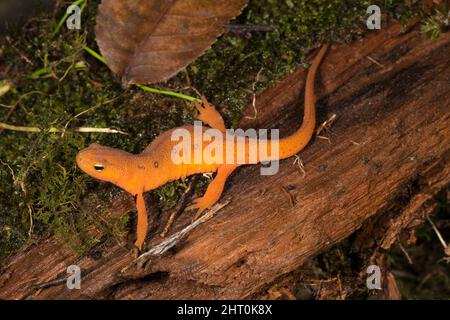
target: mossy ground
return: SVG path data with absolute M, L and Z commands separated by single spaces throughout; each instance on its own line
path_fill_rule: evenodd
M 104 239 L 112 239 L 124 236 L 128 217 L 112 217 L 106 206 L 118 188 L 94 180 L 78 171 L 74 159 L 78 151 L 94 142 L 123 149 L 130 152 L 139 152 L 160 132 L 192 121 L 193 107 L 183 100 L 144 92 L 138 88 L 122 89 L 108 68 L 87 54 L 82 48 L 86 45 L 98 50 L 95 43 L 94 28 L 98 1 L 88 0 L 82 16 L 82 31 L 71 31 L 63 27 L 60 33 L 52 37 L 57 22 L 63 15 L 70 1 L 61 1 L 55 11 L 35 17 L 20 30 L 0 41 L 0 79 L 13 83 L 13 89 L 0 98 L 0 121 L 25 126 L 72 128 L 83 126 L 120 129 L 129 135 L 67 132 L 63 134 L 4 131 L 0 132 L 0 261 L 25 242 L 44 234 L 55 234 L 81 255 Z M 417 7 L 409 8 L 405 1 L 277 0 L 250 0 L 248 6 L 235 23 L 272 25 L 276 31 L 253 33 L 251 38 L 224 35 L 209 51 L 174 78 L 158 86 L 196 96 L 194 88 L 207 96 L 210 101 L 219 107 L 229 126 L 235 126 L 253 88 L 257 91 L 264 89 L 297 66 L 304 64 L 305 54 L 324 40 L 349 41 L 365 33 L 366 8 L 371 4 L 379 4 L 385 16 L 403 20 L 418 12 Z M 174 207 L 186 185 L 186 181 L 171 183 L 155 191 L 162 207 Z M 99 232 L 91 233 L 93 227 Z

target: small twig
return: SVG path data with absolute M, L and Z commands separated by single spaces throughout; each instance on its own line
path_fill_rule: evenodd
M 303 162 L 299 156 L 298 155 L 294 155 L 295 159 L 293 163 L 293 165 L 297 164 L 300 171 L 300 173 L 301 171 L 304 178 L 306 176 L 306 172 Z
M 198 179 L 198 175 L 195 175 L 192 182 L 191 182 L 189 186 L 184 193 L 181 200 L 180 201 L 180 205 L 178 209 L 173 212 L 172 213 L 169 218 L 167 223 L 163 231 L 160 235 L 161 237 L 165 237 L 173 224 L 175 220 L 183 211 L 186 207 L 188 203 L 189 199 L 192 195 L 194 190 L 195 184 L 197 183 Z
M 342 287 L 342 283 L 340 275 L 340 273 L 338 273 L 337 277 L 337 281 L 339 292 L 339 294 L 340 300 L 344 300 L 344 297 L 342 293 L 343 289 Z
M 188 86 L 187 88 L 192 89 L 200 98 L 202 95 L 199 90 L 192 86 Z
M 258 72 L 256 76 L 256 78 L 252 85 L 252 96 L 253 94 L 252 102 L 252 106 L 254 111 L 254 115 L 250 117 L 251 116 L 245 116 L 246 120 L 247 119 L 253 120 L 257 118 L 258 112 L 256 106 L 256 94 L 255 90 L 256 83 L 260 81 L 260 75 L 264 68 L 261 68 Z
M 5 166 L 9 169 L 13 179 L 13 181 L 16 181 L 16 178 L 13 170 L 9 164 L 4 162 L 0 157 L 0 164 L 1 164 Z
M 429 279 L 433 276 L 434 272 L 435 271 L 430 271 L 432 272 L 427 273 L 423 278 L 419 284 L 416 289 L 417 291 L 421 291 L 422 288 Z
M 72 61 L 71 65 L 67 68 L 62 77 L 57 80 L 60 82 L 62 82 L 67 76 L 74 66 L 75 65 L 75 61 Z
M 287 190 L 288 189 L 282 186 L 281 188 L 282 190 L 287 196 L 289 200 L 291 208 L 295 207 L 296 203 L 295 197 Z
M 30 204 L 27 204 L 27 207 L 29 212 L 30 226 L 28 231 L 28 235 L 30 239 L 31 238 L 34 226 L 34 222 L 32 209 Z
M 3 119 L 2 121 L 5 122 L 7 121 L 14 111 L 15 109 L 24 98 L 32 94 L 40 94 L 44 95 L 46 94 L 40 91 L 31 91 L 29 92 L 28 92 L 19 97 L 19 99 L 12 105 L 8 105 L 0 104 L 0 106 L 2 106 L 10 109 Z M 1 127 L 0 129 L 0 133 L 1 133 L 3 129 Z
M 161 243 L 142 254 L 137 258 L 137 261 L 141 261 L 141 260 L 150 256 L 159 255 L 163 254 L 180 242 L 185 236 L 199 225 L 207 221 L 213 217 L 216 213 L 229 204 L 229 200 L 227 202 L 214 205 L 208 212 L 180 231 L 174 234 L 167 239 L 161 242 Z
M 431 217 L 427 216 L 427 219 L 431 225 L 436 234 L 444 249 L 445 254 L 450 256 L 450 251 L 446 242 L 443 238 L 441 234 L 434 223 L 433 222 L 430 218 Z
M 385 68 L 385 66 L 376 60 L 369 56 L 366 56 L 368 60 L 369 60 L 382 68 Z
M 84 133 L 103 133 L 116 134 L 129 135 L 126 132 L 114 129 L 106 128 L 101 128 L 83 127 L 79 127 L 81 128 L 77 128 L 70 130 L 67 131 L 71 132 L 69 131 Z M 57 130 L 53 132 L 62 132 L 62 130 L 60 129 L 54 129 Z
M 109 104 L 113 102 L 122 96 L 125 93 L 123 93 L 118 96 L 102 103 L 100 103 L 94 106 L 79 113 L 73 117 L 66 123 L 62 132 L 61 136 L 62 138 L 67 130 L 67 129 L 70 122 L 82 115 L 99 107 Z
M 30 226 L 28 231 L 28 235 L 30 239 L 31 238 L 34 225 L 33 213 L 31 205 L 28 202 L 26 205 L 28 209 L 29 213 Z M 24 180 L 20 181 L 20 186 L 24 195 L 24 198 L 28 197 L 27 196 L 27 189 L 26 191 Z
M 334 123 L 337 116 L 336 114 L 332 114 L 331 116 L 318 127 L 316 131 L 316 135 L 319 135 L 322 131 L 330 129 L 331 125 Z
M 409 264 L 412 265 L 413 265 L 413 262 L 411 258 L 406 250 L 402 245 L 400 241 L 399 240 L 398 244 L 401 250 L 407 259 Z
M 186 67 L 184 70 L 187 86 L 187 87 L 191 87 L 192 83 L 191 82 L 190 76 L 188 71 Z
M 337 116 L 335 115 L 337 114 L 332 114 L 331 116 L 318 127 L 316 131 L 316 136 L 317 134 L 318 138 L 324 139 L 331 143 L 330 138 L 323 136 L 319 135 L 323 132 L 321 131 L 326 131 L 330 129 L 332 125 L 335 121 Z
M 33 62 L 20 50 L 13 44 L 9 36 L 7 36 L 6 39 L 11 47 L 17 51 L 23 60 L 25 60 L 28 64 L 33 65 Z
M 100 133 L 119 134 L 128 135 L 128 133 L 118 130 L 107 128 L 100 128 L 84 127 L 76 128 L 69 130 L 61 129 L 52 127 L 46 130 L 36 127 L 17 126 L 4 123 L 0 121 L 0 129 L 15 131 L 24 132 L 38 133 L 43 131 L 47 131 L 51 133 L 74 132 L 87 133 Z

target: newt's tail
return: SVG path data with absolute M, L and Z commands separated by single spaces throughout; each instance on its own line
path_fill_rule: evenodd
M 279 159 L 282 159 L 290 157 L 296 154 L 306 146 L 310 140 L 314 132 L 315 128 L 316 118 L 315 105 L 316 99 L 314 91 L 314 83 L 316 74 L 319 66 L 328 48 L 328 44 L 326 42 L 314 59 L 308 72 L 305 87 L 305 107 L 303 121 L 300 128 L 292 135 L 279 140 Z

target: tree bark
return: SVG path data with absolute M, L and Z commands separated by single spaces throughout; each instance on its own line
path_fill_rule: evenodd
M 231 201 L 212 217 L 192 230 L 168 251 L 137 263 L 129 249 L 120 244 L 103 249 L 101 257 L 83 256 L 78 259 L 53 238 L 44 239 L 26 247 L 8 260 L 6 269 L 0 277 L 0 299 L 15 299 L 105 298 L 122 299 L 236 299 L 260 297 L 274 283 L 291 272 L 299 269 L 306 260 L 328 249 L 358 230 L 360 247 L 387 249 L 395 242 L 401 232 L 412 230 L 420 224 L 433 207 L 433 195 L 450 183 L 450 33 L 444 33 L 436 40 L 431 40 L 418 32 L 417 26 L 405 33 L 396 23 L 349 45 L 334 44 L 322 63 L 316 83 L 318 126 L 335 114 L 335 120 L 330 129 L 319 133 L 330 140 L 316 136 L 300 154 L 305 173 L 292 158 L 281 161 L 279 173 L 272 176 L 260 176 L 260 166 L 243 166 L 230 178 L 221 201 Z M 301 124 L 304 80 L 307 72 L 301 68 L 281 79 L 275 86 L 256 96 L 256 117 L 251 101 L 240 124 L 246 128 L 279 128 L 281 137 L 291 133 Z M 64 282 L 43 289 L 32 285 L 66 277 L 66 269 L 71 263 L 82 267 L 81 290 L 68 290 Z M 184 214 L 175 224 L 173 234 L 190 224 L 190 216 Z M 148 241 L 147 248 L 151 248 L 165 240 L 154 234 Z

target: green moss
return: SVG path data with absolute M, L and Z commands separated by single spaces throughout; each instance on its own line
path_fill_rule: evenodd
M 135 88 L 124 91 L 114 78 L 109 69 L 84 52 L 84 45 L 96 49 L 94 27 L 98 1 L 89 1 L 83 12 L 83 31 L 72 31 L 62 28 L 60 34 L 52 37 L 54 29 L 69 2 L 61 3 L 55 12 L 37 17 L 15 35 L 0 42 L 0 77 L 13 83 L 14 88 L 0 97 L 0 103 L 14 108 L 0 107 L 0 120 L 17 125 L 39 126 L 44 129 L 51 126 L 72 128 L 82 126 L 115 128 L 127 132 L 129 136 L 117 135 L 67 133 L 63 135 L 46 133 L 32 134 L 5 131 L 0 134 L 1 155 L 0 176 L 0 260 L 30 238 L 30 209 L 33 219 L 32 236 L 47 233 L 56 233 L 79 253 L 85 252 L 101 241 L 123 236 L 127 218 L 113 218 L 106 208 L 118 188 L 93 180 L 77 170 L 74 160 L 78 151 L 94 142 L 123 149 L 130 152 L 139 152 L 160 132 L 192 121 L 192 106 L 179 99 L 155 95 Z M 275 26 L 275 31 L 254 33 L 251 39 L 239 38 L 225 35 L 203 56 L 174 78 L 159 86 L 193 95 L 196 91 L 186 88 L 188 75 L 192 86 L 205 95 L 222 111 L 229 126 L 236 126 L 253 87 L 257 92 L 266 88 L 297 66 L 305 63 L 305 54 L 324 40 L 349 41 L 364 32 L 366 7 L 374 1 L 309 0 L 266 1 L 252 0 L 236 23 L 249 24 L 267 24 Z M 155 191 L 163 207 L 173 207 L 186 187 L 186 181 L 177 181 Z M 373 2 L 382 5 L 383 11 L 400 19 L 410 14 L 402 0 Z
M 188 67 L 194 86 L 206 93 L 213 103 L 226 108 L 222 110 L 231 126 L 236 127 L 243 108 L 248 100 L 253 87 L 258 91 L 268 87 L 281 77 L 300 65 L 306 65 L 305 56 L 312 48 L 320 46 L 324 40 L 330 40 L 338 42 L 348 42 L 361 35 L 365 32 L 366 8 L 372 4 L 380 5 L 385 17 L 393 16 L 403 20 L 412 15 L 412 10 L 404 6 L 405 1 L 394 0 L 390 1 L 377 1 L 305 0 L 289 1 L 269 0 L 265 1 L 251 0 L 242 15 L 237 19 L 236 23 L 270 25 L 276 28 L 274 32 L 253 33 L 252 39 L 236 38 L 228 36 L 223 37 L 214 45 L 212 49 Z M 259 72 L 259 80 L 256 79 Z
M 421 26 L 421 31 L 426 34 L 431 38 L 435 39 L 438 38 L 443 30 L 450 27 L 450 13 L 449 4 L 443 3 L 437 8 L 436 8 L 431 16 L 425 17 L 423 18 Z

